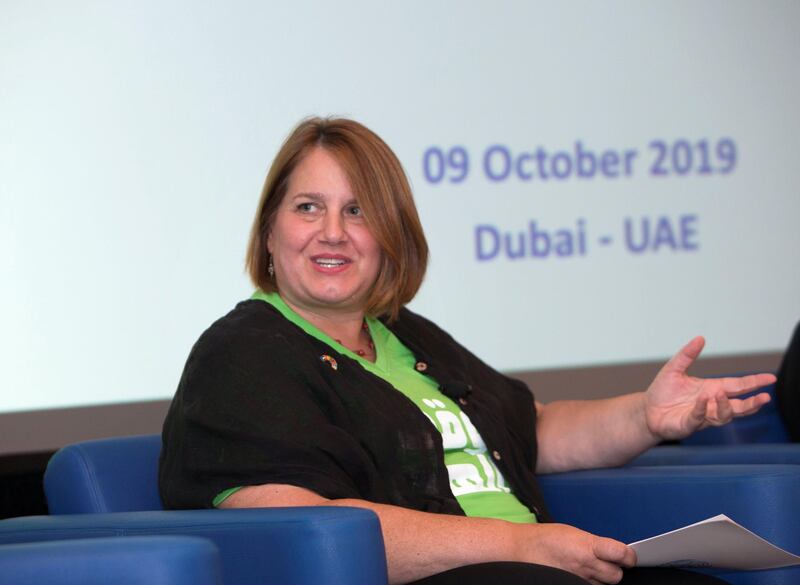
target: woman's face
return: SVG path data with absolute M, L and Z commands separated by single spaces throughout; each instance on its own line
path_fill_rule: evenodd
M 308 311 L 315 314 L 329 314 L 331 310 L 343 312 L 362 311 L 369 292 L 377 277 L 381 261 L 380 247 L 367 227 L 363 214 L 351 190 L 348 178 L 334 157 L 322 148 L 314 148 L 300 163 L 290 177 L 287 192 L 276 213 L 268 240 L 268 249 L 272 256 L 278 290 L 284 300 L 300 312 Z

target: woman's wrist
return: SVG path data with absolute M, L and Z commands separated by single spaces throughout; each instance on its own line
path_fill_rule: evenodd
M 652 425 L 652 418 L 649 412 L 649 400 L 647 392 L 645 391 L 636 394 L 640 396 L 639 403 L 639 407 L 640 411 L 636 420 L 642 421 L 641 426 L 645 444 L 643 447 L 646 449 L 659 444 L 665 439 L 656 428 Z

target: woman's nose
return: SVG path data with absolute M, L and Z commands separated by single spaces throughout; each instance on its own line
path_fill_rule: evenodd
M 343 241 L 346 237 L 343 220 L 340 214 L 334 213 L 329 213 L 325 215 L 323 230 L 323 237 L 326 242 L 331 243 L 337 243 Z

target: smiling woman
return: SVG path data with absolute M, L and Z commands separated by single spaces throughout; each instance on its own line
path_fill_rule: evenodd
M 159 480 L 163 502 L 169 508 L 339 505 L 365 507 L 378 513 L 384 535 L 391 583 L 470 584 L 495 580 L 510 585 L 604 583 L 717 583 L 712 577 L 666 570 L 629 570 L 635 563 L 635 551 L 622 543 L 551 522 L 535 474 L 622 464 L 665 438 L 678 439 L 698 429 L 754 412 L 769 398 L 762 394 L 743 400 L 735 397 L 774 380 L 768 375 L 703 381 L 685 374 L 703 347 L 702 337 L 693 339 L 663 368 L 648 390 L 601 401 L 536 403 L 529 388 L 489 367 L 430 321 L 404 308 L 421 285 L 427 261 L 427 248 L 406 176 L 391 149 L 371 131 L 352 120 L 312 118 L 301 123 L 284 143 L 267 177 L 252 230 L 247 257 L 247 268 L 259 291 L 211 326 L 193 347 L 165 423 Z

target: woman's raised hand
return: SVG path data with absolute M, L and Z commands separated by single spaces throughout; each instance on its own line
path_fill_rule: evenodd
M 710 379 L 695 378 L 687 374 L 687 370 L 701 353 L 705 343 L 704 337 L 695 337 L 664 365 L 647 390 L 645 402 L 645 415 L 648 428 L 658 438 L 668 440 L 680 439 L 706 427 L 726 424 L 734 418 L 755 413 L 770 400 L 770 396 L 763 392 L 745 399 L 735 398 L 774 382 L 776 377 L 771 374 L 759 374 L 737 377 Z

